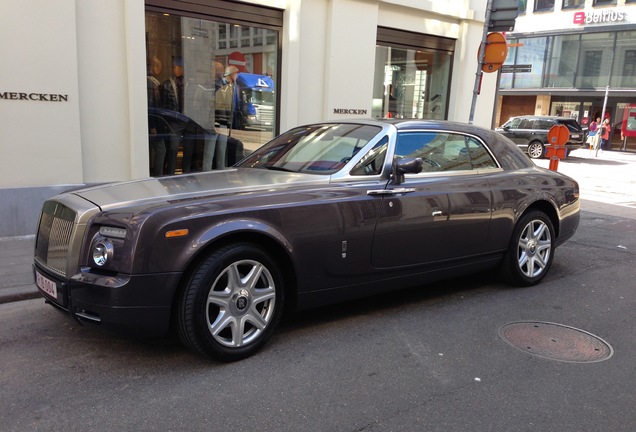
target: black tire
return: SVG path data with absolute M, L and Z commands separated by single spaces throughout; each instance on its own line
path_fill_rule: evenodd
M 555 237 L 553 225 L 548 216 L 539 211 L 531 211 L 522 217 L 518 222 L 513 232 L 502 266 L 502 275 L 508 282 L 518 286 L 530 286 L 538 283 L 548 272 L 554 256 L 554 247 Z
M 264 345 L 271 336 L 281 318 L 284 302 L 283 278 L 277 264 L 261 247 L 248 243 L 236 243 L 218 249 L 205 258 L 192 273 L 179 301 L 178 316 L 178 326 L 180 338 L 186 346 L 199 353 L 223 361 L 233 361 L 242 359 L 255 353 Z
M 544 155 L 545 148 L 544 144 L 538 141 L 534 141 L 530 143 L 529 143 L 527 148 L 527 152 L 530 158 L 534 159 L 538 159 L 543 157 Z

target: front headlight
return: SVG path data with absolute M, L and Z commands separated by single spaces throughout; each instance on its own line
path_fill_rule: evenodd
M 111 241 L 106 239 L 104 239 L 96 242 L 93 247 L 92 256 L 93 261 L 96 265 L 101 267 L 107 264 L 113 258 L 114 252 L 114 247 Z

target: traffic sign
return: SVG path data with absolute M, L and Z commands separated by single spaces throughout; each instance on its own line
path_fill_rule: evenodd
M 515 65 L 503 64 L 500 69 L 501 73 L 527 73 L 532 72 L 532 65 L 530 64 L 521 64 Z
M 566 156 L 566 149 L 564 146 L 567 142 L 570 136 L 569 129 L 563 125 L 554 125 L 548 132 L 548 145 L 546 148 L 546 157 L 550 158 L 549 169 L 556 171 L 558 168 L 558 163 L 560 159 L 564 159 Z
M 555 125 L 551 127 L 548 133 L 548 141 L 550 145 L 557 146 L 561 146 L 566 144 L 570 136 L 569 130 L 566 126 L 562 125 Z
M 484 56 L 481 67 L 482 71 L 488 73 L 497 71 L 503 64 L 506 58 L 508 50 L 505 37 L 502 33 L 489 33 L 487 36 L 487 41 L 484 50 Z M 481 53 L 481 46 L 479 51 Z

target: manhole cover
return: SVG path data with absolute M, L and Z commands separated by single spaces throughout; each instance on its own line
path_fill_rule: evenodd
M 516 322 L 505 325 L 500 329 L 499 334 L 502 339 L 515 348 L 539 357 L 566 362 L 584 363 L 604 361 L 613 355 L 613 350 L 609 344 L 598 337 L 582 330 L 554 323 L 540 322 Z

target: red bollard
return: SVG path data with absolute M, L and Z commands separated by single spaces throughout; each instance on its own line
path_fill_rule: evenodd
M 566 157 L 566 148 L 564 147 L 570 136 L 568 128 L 563 125 L 555 125 L 549 130 L 548 135 L 549 144 L 546 148 L 546 157 L 550 158 L 549 170 L 557 171 L 559 160 Z

